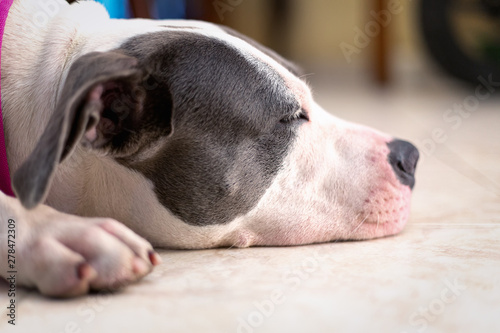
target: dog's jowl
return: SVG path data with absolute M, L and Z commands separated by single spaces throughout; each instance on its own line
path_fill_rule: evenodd
M 5 146 L 15 197 L 0 193 L 0 236 L 7 240 L 7 220 L 16 221 L 17 283 L 53 296 L 71 296 L 85 293 L 90 289 L 119 288 L 146 275 L 159 260 L 151 245 L 173 248 L 248 247 L 254 245 L 293 245 L 342 240 L 360 240 L 392 235 L 401 231 L 408 219 L 418 151 L 409 143 L 371 129 L 335 118 L 335 109 L 327 112 L 314 102 L 310 90 L 293 65 L 271 51 L 227 28 L 207 23 L 191 21 L 111 20 L 99 3 L 81 2 L 70 5 L 60 0 L 45 21 L 32 19 L 42 11 L 41 2 L 33 0 L 14 0 L 8 14 L 2 39 L 1 70 L 1 93 Z M 7 277 L 7 246 L 0 249 L 2 276 Z

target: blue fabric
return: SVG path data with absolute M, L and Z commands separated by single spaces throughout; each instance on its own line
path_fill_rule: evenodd
M 151 13 L 154 18 L 161 19 L 182 19 L 186 18 L 186 0 L 154 0 L 153 5 L 151 9 Z M 109 12 L 111 18 L 130 18 L 131 16 L 128 0 L 94 0 L 103 4 Z
M 154 6 L 156 10 L 154 14 L 155 18 L 162 19 L 182 19 L 186 18 L 186 4 L 185 0 L 154 0 Z
M 105 6 L 109 13 L 111 18 L 120 18 L 118 19 L 126 18 L 130 18 L 130 12 L 128 4 L 128 0 L 95 0 L 100 3 L 101 3 Z

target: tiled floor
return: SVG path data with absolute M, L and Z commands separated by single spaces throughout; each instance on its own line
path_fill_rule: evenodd
M 388 91 L 380 91 L 329 82 L 319 84 L 316 94 L 321 104 L 341 117 L 364 123 L 412 141 L 418 145 L 423 155 L 418 171 L 410 222 L 403 233 L 395 237 L 363 242 L 348 242 L 289 248 L 261 248 L 197 251 L 161 251 L 164 263 L 142 282 L 114 295 L 96 295 L 65 301 L 46 299 L 33 292 L 23 292 L 18 301 L 17 327 L 7 325 L 5 284 L 0 284 L 0 332 L 8 332 L 295 332 L 500 332 L 500 204 L 500 100 L 494 97 L 485 100 L 467 117 L 461 116 L 452 123 L 443 118 L 448 110 L 474 94 L 474 88 L 450 91 L 439 83 L 425 81 L 402 85 Z M 437 141 L 432 134 L 440 130 Z

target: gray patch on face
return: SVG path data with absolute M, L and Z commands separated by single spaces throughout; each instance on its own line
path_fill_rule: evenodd
M 171 113 L 173 130 L 158 154 L 149 160 L 136 163 L 121 162 L 140 172 L 153 182 L 156 194 L 160 202 L 173 213 L 188 224 L 201 226 L 227 223 L 251 210 L 258 202 L 278 172 L 296 136 L 297 128 L 303 120 L 286 120 L 299 109 L 300 105 L 279 75 L 267 65 L 249 56 L 223 41 L 185 31 L 167 31 L 138 36 L 125 43 L 121 48 L 122 52 L 137 58 L 142 65 L 152 68 L 152 75 L 159 84 L 154 91 L 148 92 L 145 109 L 155 113 Z M 169 103 L 165 103 L 164 96 L 168 96 Z

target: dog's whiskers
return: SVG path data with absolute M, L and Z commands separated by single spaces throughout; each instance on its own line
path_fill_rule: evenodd
M 361 226 L 367 219 L 369 215 L 370 214 L 368 214 L 351 233 L 352 234 L 354 234 Z
M 301 79 L 311 76 L 315 75 L 317 73 L 306 73 L 308 74 L 301 75 L 299 78 Z

